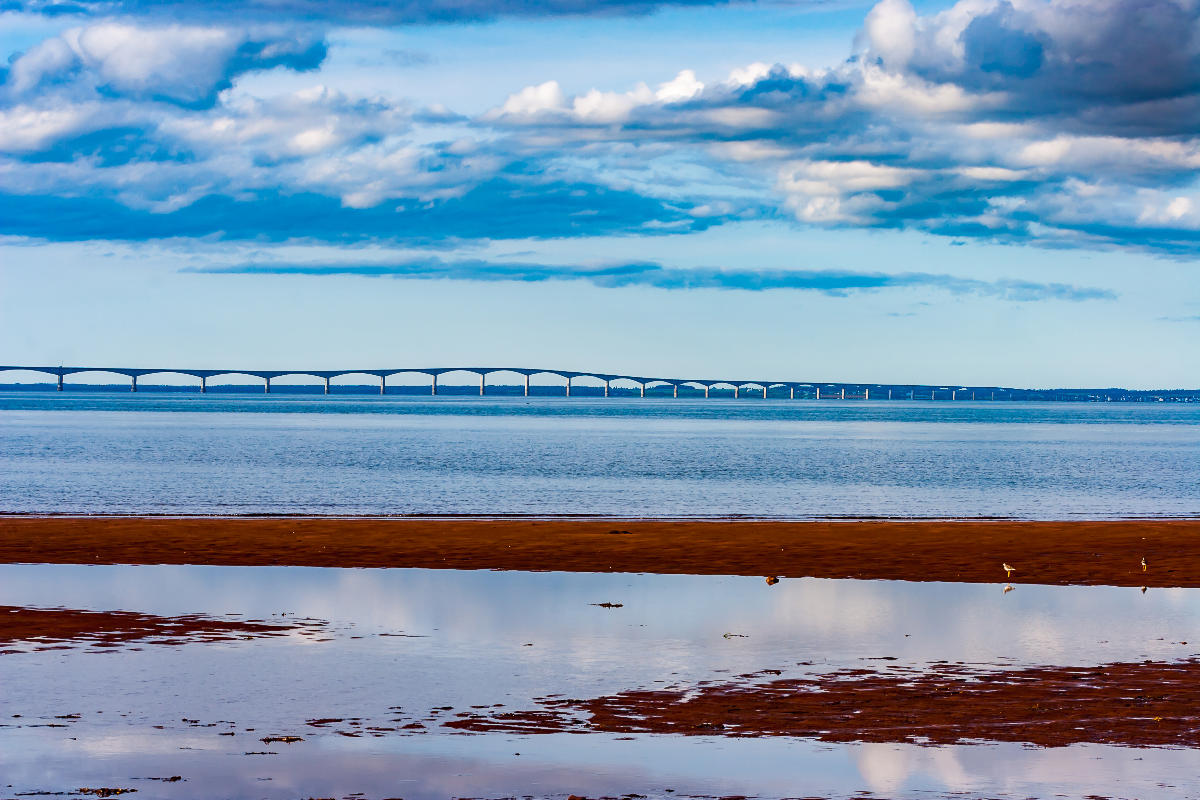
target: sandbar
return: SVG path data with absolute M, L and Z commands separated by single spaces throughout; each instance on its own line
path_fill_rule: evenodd
M 398 518 L 44 517 L 0 516 L 0 563 L 275 565 L 734 575 L 1031 584 L 1200 587 L 1200 519 L 1079 521 L 934 520 L 791 521 L 759 520 L 648 520 L 547 518 Z M 1010 578 L 1001 567 L 1005 562 L 1016 568 Z

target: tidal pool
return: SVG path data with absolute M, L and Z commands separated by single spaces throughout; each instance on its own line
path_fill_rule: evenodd
M 986 672 L 1035 665 L 1089 665 L 1189 659 L 1200 653 L 1200 590 L 1023 586 L 801 579 L 770 586 L 760 577 L 243 567 L 0 565 L 0 606 L 132 612 L 169 618 L 199 614 L 223 620 L 304 621 L 303 628 L 264 638 L 153 642 L 98 647 L 85 636 L 37 652 L 29 641 L 4 646 L 18 652 L 0 655 L 0 790 L 11 796 L 94 788 L 136 788 L 140 797 L 434 797 L 714 795 L 851 797 L 869 791 L 887 797 L 939 797 L 961 792 L 997 797 L 1047 796 L 1176 797 L 1200 791 L 1200 751 L 1189 748 L 1145 748 L 1090 744 L 1040 749 L 1012 742 L 930 746 L 882 742 L 829 742 L 816 739 L 609 733 L 471 734 L 443 726 L 460 715 L 535 709 L 540 697 L 587 698 L 636 689 L 683 688 L 767 670 L 785 680 L 843 670 L 911 668 L 955 661 Z

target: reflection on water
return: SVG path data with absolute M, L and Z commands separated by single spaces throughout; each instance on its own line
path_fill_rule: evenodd
M 521 709 L 548 693 L 583 698 L 639 687 L 682 685 L 765 669 L 779 669 L 784 677 L 856 666 L 877 666 L 885 656 L 915 666 L 943 660 L 1009 667 L 1015 664 L 1096 664 L 1148 658 L 1172 660 L 1197 654 L 1200 591 L 1129 588 L 974 585 L 801 579 L 769 586 L 760 578 L 738 577 L 221 567 L 0 565 L 0 604 L 281 619 L 283 615 L 327 619 L 328 641 L 301 636 L 102 651 L 57 651 L 0 656 L 0 772 L 13 793 L 103 785 L 138 787 L 140 797 L 296 797 L 365 793 L 371 797 L 410 797 L 664 793 L 848 796 L 865 789 L 893 797 L 962 791 L 998 796 L 1046 794 L 1170 797 L 1200 789 L 1196 751 L 1080 746 L 1043 750 L 997 744 L 937 748 L 876 744 L 838 745 L 810 741 L 640 735 L 630 742 L 610 735 L 461 735 L 440 727 L 437 721 L 482 705 Z M 305 724 L 320 717 L 355 721 L 324 728 Z M 302 736 L 294 745 L 260 740 L 275 735 Z M 425 729 L 404 729 L 398 720 L 426 720 Z M 175 775 L 187 779 L 171 783 L 139 779 Z

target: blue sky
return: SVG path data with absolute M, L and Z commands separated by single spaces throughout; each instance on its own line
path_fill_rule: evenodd
M 1200 385 L 1200 133 L 1200 6 L 1192 0 L 1008 0 L 732 3 L 431 0 L 420 4 L 113 0 L 60 4 L 18 0 L 0 6 L 0 177 L 0 362 L 268 368 L 504 363 L 644 374 L 723 374 L 805 380 L 1162 387 Z

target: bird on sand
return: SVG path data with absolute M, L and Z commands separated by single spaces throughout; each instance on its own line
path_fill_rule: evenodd
M 1148 568 L 1148 565 L 1146 560 L 1145 557 L 1142 557 L 1141 562 L 1141 568 L 1143 572 L 1146 572 Z
M 1010 584 L 1006 584 L 1003 588 L 1002 594 L 1005 594 L 1009 592 L 1014 590 L 1014 587 Z
M 773 576 L 768 576 L 764 579 L 767 585 L 774 585 L 779 583 L 780 578 Z
M 1002 567 L 1006 572 L 1006 577 L 1011 577 L 1012 572 L 1016 569 L 1010 565 L 1006 562 L 1002 563 Z

